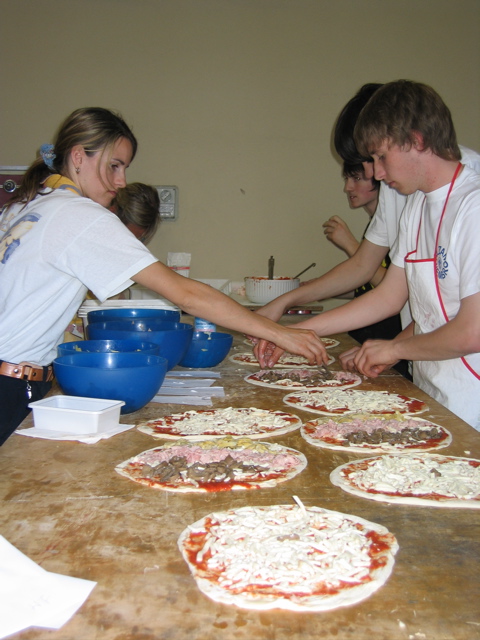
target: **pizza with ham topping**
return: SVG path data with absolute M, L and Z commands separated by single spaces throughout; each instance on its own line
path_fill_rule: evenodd
M 392 571 L 398 546 L 395 537 L 383 526 L 358 517 L 316 507 L 306 507 L 281 505 L 259 507 L 247 507 L 209 514 L 183 531 L 178 542 L 179 548 L 200 590 L 214 601 L 247 609 L 267 610 L 275 608 L 307 612 L 325 611 L 354 604 L 367 598 L 386 582 Z
M 248 438 L 226 438 L 193 442 L 182 439 L 142 452 L 117 466 L 116 470 L 119 474 L 139 483 L 155 488 L 176 492 L 214 492 L 275 487 L 280 483 L 295 477 L 307 466 L 307 460 L 303 454 L 293 449 L 277 444 L 254 441 Z
M 304 424 L 301 428 L 301 435 L 308 443 L 318 447 L 340 450 L 347 449 L 352 452 L 361 453 L 391 452 L 404 450 L 413 451 L 423 451 L 442 448 L 448 446 L 452 440 L 450 432 L 443 427 L 424 419 L 398 414 L 393 416 L 383 415 L 360 414 L 341 417 L 323 417 L 312 420 Z
M 279 359 L 277 363 L 273 366 L 276 368 L 281 368 L 285 369 L 298 367 L 316 369 L 317 365 L 310 365 L 306 357 L 284 353 Z M 228 358 L 234 363 L 259 367 L 258 361 L 253 353 L 248 352 L 244 353 L 240 353 L 232 355 Z M 333 363 L 336 359 L 332 356 L 329 356 L 328 364 Z
M 405 453 L 401 454 L 389 454 L 355 461 L 339 466 L 330 475 L 331 482 L 345 491 L 354 495 L 376 501 L 414 505 L 457 508 L 480 508 L 480 460 L 429 453 Z
M 420 413 L 428 409 L 425 402 L 407 396 L 390 393 L 386 391 L 365 391 L 353 389 L 329 389 L 327 390 L 309 390 L 293 392 L 283 398 L 284 404 L 308 411 L 328 415 L 341 415 L 355 413 L 366 413 L 380 415 L 391 415 L 396 413 L 405 414 L 415 414 Z
M 229 408 L 219 409 L 192 410 L 147 421 L 136 425 L 139 430 L 154 437 L 170 439 L 185 438 L 189 440 L 199 440 L 217 438 L 228 436 L 244 436 L 255 439 L 266 437 L 281 435 L 297 429 L 301 426 L 301 419 L 290 413 L 253 408 Z
M 358 374 L 342 371 L 331 372 L 331 378 L 327 377 L 321 370 L 307 369 L 298 368 L 300 369 L 272 369 L 262 370 L 250 374 L 243 379 L 250 384 L 267 387 L 280 389 L 291 388 L 305 389 L 312 388 L 347 388 L 356 386 L 362 383 L 361 377 Z

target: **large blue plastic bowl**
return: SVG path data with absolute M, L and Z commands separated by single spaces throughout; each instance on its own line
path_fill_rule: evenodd
M 168 371 L 177 365 L 184 356 L 191 342 L 193 333 L 193 326 L 187 323 L 165 322 L 156 319 L 141 318 L 137 319 L 126 319 L 89 323 L 87 327 L 88 338 L 93 340 L 102 339 L 135 339 L 145 342 L 152 342 L 160 345 L 160 355 L 168 360 Z
M 158 391 L 163 382 L 167 369 L 167 362 L 165 358 L 159 356 L 140 353 L 106 353 L 80 353 L 56 358 L 53 363 L 56 379 L 63 393 L 67 395 L 118 400 L 123 400 L 125 404 L 120 411 L 123 415 L 140 409 L 152 399 Z
M 192 340 L 185 355 L 179 363 L 180 366 L 191 368 L 206 368 L 216 366 L 224 360 L 232 346 L 233 336 L 227 333 L 198 331 L 193 334 Z
M 150 342 L 141 342 L 137 340 L 127 339 L 123 340 L 87 340 L 66 342 L 57 346 L 57 355 L 60 357 L 66 355 L 71 355 L 88 352 L 91 353 L 114 352 L 140 352 L 149 355 L 160 355 L 160 345 Z
M 100 309 L 88 312 L 87 317 L 89 323 L 110 320 L 115 320 L 137 318 L 156 318 L 163 321 L 174 322 L 179 322 L 181 316 L 180 312 L 175 310 L 161 309 L 124 308 L 116 308 L 114 309 Z

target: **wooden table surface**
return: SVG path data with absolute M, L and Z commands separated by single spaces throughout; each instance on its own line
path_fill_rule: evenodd
M 204 494 L 178 494 L 155 490 L 132 482 L 113 471 L 118 463 L 161 442 L 133 429 L 93 445 L 64 441 L 56 442 L 13 435 L 0 449 L 1 535 L 48 571 L 84 578 L 98 582 L 85 604 L 60 631 L 30 629 L 14 637 L 29 640 L 174 640 L 187 639 L 303 640 L 313 638 L 325 640 L 459 640 L 480 638 L 480 511 L 386 504 L 355 497 L 330 484 L 329 473 L 338 465 L 361 456 L 315 448 L 305 442 L 298 431 L 269 440 L 291 446 L 305 453 L 309 463 L 307 469 L 295 478 L 272 489 Z M 384 525 L 396 536 L 400 546 L 392 576 L 378 592 L 360 604 L 323 613 L 295 613 L 278 610 L 258 612 L 215 603 L 199 591 L 176 545 L 182 529 L 210 512 L 248 505 L 292 504 L 294 494 L 308 506 L 317 506 L 357 515 Z M 480 458 L 480 434 L 397 374 L 390 373 L 374 381 L 366 381 L 360 389 L 385 389 L 427 400 L 431 410 L 424 415 L 450 429 L 454 442 L 440 453 Z M 242 406 L 288 410 L 281 400 L 286 392 L 249 385 L 242 378 L 254 369 L 226 361 L 219 368 L 227 397 L 213 400 L 215 407 Z M 189 406 L 151 404 L 139 412 L 121 417 L 124 424 L 186 410 Z M 347 335 L 341 335 L 341 346 L 329 351 L 336 356 L 353 343 Z M 236 335 L 233 351 L 248 351 L 242 336 Z M 291 409 L 306 421 L 314 414 Z M 31 426 L 31 418 L 27 418 L 23 426 Z

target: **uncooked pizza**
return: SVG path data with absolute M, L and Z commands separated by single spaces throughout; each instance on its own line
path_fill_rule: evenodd
M 300 389 L 315 388 L 347 388 L 356 386 L 362 383 L 361 377 L 354 373 L 342 371 L 330 372 L 326 373 L 319 369 L 275 369 L 261 370 L 250 374 L 244 378 L 246 382 L 256 385 L 261 386 L 280 389 L 296 388 Z
M 391 454 L 364 459 L 348 463 L 336 468 L 330 475 L 331 482 L 351 494 L 376 501 L 414 505 L 459 508 L 480 508 L 480 460 L 429 453 L 406 453 L 397 455 Z
M 326 349 L 332 348 L 337 346 L 341 343 L 337 340 L 332 338 L 324 337 L 320 339 L 324 345 Z
M 234 408 L 230 407 L 223 409 L 192 410 L 182 413 L 174 414 L 138 424 L 139 430 L 155 437 L 171 439 L 184 438 L 191 440 L 199 440 L 231 436 L 244 436 L 255 439 L 284 434 L 297 429 L 301 426 L 301 420 L 295 415 L 280 411 L 265 410 L 252 407 L 248 408 Z
M 249 609 L 281 609 L 316 612 L 351 605 L 367 598 L 386 582 L 392 571 L 398 546 L 395 537 L 383 526 L 358 517 L 316 507 L 305 508 L 300 502 L 300 506 L 280 505 L 260 507 L 245 507 L 210 514 L 186 528 L 179 538 L 178 545 L 200 590 L 214 601 Z
M 322 337 L 321 340 L 323 344 L 326 349 L 332 348 L 337 346 L 341 343 L 337 340 L 332 338 L 326 337 Z M 243 341 L 243 342 L 248 345 L 253 345 L 254 343 L 251 339 L 247 339 Z
M 310 368 L 317 369 L 317 364 L 311 365 L 305 357 L 301 356 L 284 353 L 273 367 L 278 368 L 284 368 L 284 369 L 301 367 L 302 368 Z M 248 352 L 231 355 L 229 358 L 234 363 L 259 367 L 258 361 L 253 353 Z M 333 356 L 329 356 L 327 365 L 332 363 L 336 360 Z
M 304 424 L 301 428 L 301 434 L 308 443 L 319 447 L 340 450 L 347 449 L 352 452 L 359 453 L 373 453 L 403 451 L 423 451 L 442 448 L 447 446 L 451 443 L 452 437 L 449 431 L 443 427 L 424 419 L 400 414 L 394 416 L 365 414 L 349 415 L 341 417 L 323 417 L 312 420 Z
M 274 487 L 278 484 L 297 476 L 307 465 L 307 460 L 301 452 L 278 444 L 257 441 L 247 438 L 238 438 L 227 437 L 220 439 L 194 442 L 182 439 L 145 451 L 115 467 L 118 473 L 136 482 L 155 488 L 176 492 L 213 492 Z
M 414 414 L 423 412 L 428 408 L 425 402 L 407 396 L 390 393 L 386 391 L 364 391 L 353 389 L 330 389 L 326 390 L 307 390 L 294 392 L 285 396 L 283 400 L 287 405 L 308 411 L 328 415 L 342 415 L 352 413 L 387 414 Z

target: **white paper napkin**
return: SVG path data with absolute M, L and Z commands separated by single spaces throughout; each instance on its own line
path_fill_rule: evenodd
M 175 378 L 166 378 L 159 390 L 161 393 L 164 389 L 177 388 L 190 388 L 205 387 L 209 387 L 213 385 L 215 381 L 214 379 L 204 378 L 182 378 L 179 377 Z
M 172 370 L 167 373 L 166 379 L 173 377 L 190 377 L 203 378 L 207 377 L 216 378 L 222 377 L 219 371 L 198 370 L 187 370 L 183 371 L 177 370 Z
M 213 405 L 212 401 L 210 397 L 194 396 L 182 396 L 160 395 L 156 395 L 152 400 L 152 402 L 170 404 L 176 404 L 198 406 L 211 406 Z
M 170 371 L 164 381 L 157 394 L 151 402 L 173 404 L 183 404 L 201 406 L 212 406 L 212 397 L 225 397 L 224 387 L 214 386 L 215 378 L 220 378 L 220 373 L 211 371 L 201 370 L 192 370 L 188 371 Z
M 160 389 L 160 391 L 157 395 L 161 396 L 164 395 L 179 396 L 183 395 L 187 397 L 213 397 L 211 396 L 220 397 L 225 397 L 225 392 L 223 387 L 212 386 L 205 388 L 206 387 L 192 388 L 184 388 L 170 387 L 166 389 Z
M 135 425 L 118 424 L 117 426 L 105 431 L 88 434 L 77 434 L 70 432 L 64 432 L 46 429 L 42 429 L 34 427 L 15 431 L 15 434 L 53 440 L 73 440 L 88 444 L 94 444 L 103 439 L 107 439 L 117 434 L 133 428 Z
M 8 542 L 4 537 L 0 536 L 0 639 L 32 626 L 58 629 L 66 623 L 85 601 L 95 586 L 95 582 L 48 572 L 43 569 Z

